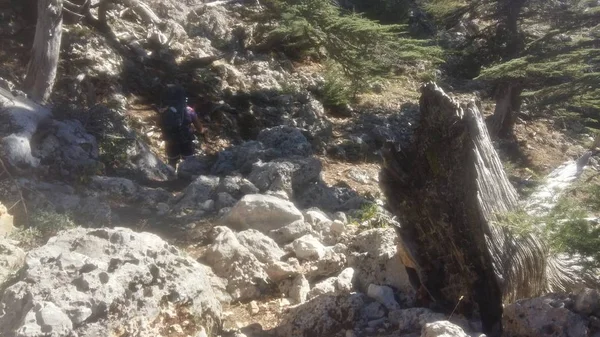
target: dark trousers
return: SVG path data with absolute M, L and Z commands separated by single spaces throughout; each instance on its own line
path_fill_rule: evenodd
M 169 165 L 175 167 L 175 166 L 181 158 L 183 158 L 194 155 L 195 151 L 195 146 L 192 140 L 184 142 L 179 141 L 175 141 L 168 140 L 166 143 L 166 151 Z

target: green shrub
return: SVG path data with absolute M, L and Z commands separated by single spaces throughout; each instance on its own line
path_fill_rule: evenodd
M 430 41 L 410 39 L 406 33 L 407 27 L 403 25 L 383 25 L 356 13 L 346 12 L 331 2 L 320 0 L 286 0 L 284 1 L 270 1 L 268 5 L 271 15 L 277 22 L 276 28 L 270 28 L 266 34 L 267 45 L 275 49 L 280 45 L 291 58 L 300 55 L 310 55 L 331 61 L 339 69 L 342 80 L 349 83 L 349 90 L 354 94 L 367 91 L 372 83 L 386 77 L 393 75 L 393 70 L 400 65 L 426 61 L 433 62 L 440 62 L 441 49 L 430 45 Z
M 19 228 L 11 234 L 11 238 L 20 242 L 21 246 L 28 248 L 38 247 L 42 245 L 50 238 L 56 235 L 59 231 L 75 227 L 77 227 L 68 214 L 62 214 L 51 211 L 42 210 L 44 211 L 35 211 L 29 215 L 29 225 L 25 228 Z
M 512 232 L 518 235 L 533 234 L 549 245 L 550 249 L 555 253 L 564 253 L 580 257 L 585 267 L 592 268 L 600 268 L 600 225 L 588 220 L 589 214 L 600 212 L 600 186 L 595 185 L 586 187 L 579 186 L 580 191 L 588 195 L 582 199 L 576 199 L 568 196 L 562 197 L 554 208 L 548 215 L 541 217 L 532 216 L 520 210 L 504 215 L 500 221 L 502 225 L 510 228 Z

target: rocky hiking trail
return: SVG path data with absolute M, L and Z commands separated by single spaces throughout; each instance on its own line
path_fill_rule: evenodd
M 407 253 L 415 246 L 398 235 L 401 230 L 419 222 L 401 223 L 391 210 L 379 177 L 387 144 L 401 150 L 426 148 L 413 142 L 426 107 L 419 103 L 418 81 L 388 82 L 378 94 L 365 95 L 360 103 L 337 114 L 324 106 L 317 92 L 326 83 L 321 65 L 291 61 L 279 53 L 251 51 L 256 25 L 243 16 L 262 12 L 260 4 L 190 1 L 150 0 L 143 2 L 163 23 L 150 29 L 143 19 L 118 4 L 109 10 L 111 35 L 79 22 L 65 25 L 58 79 L 51 105 L 41 106 L 29 100 L 18 90 L 22 66 L 14 56 L 24 54 L 25 44 L 19 39 L 5 39 L 0 59 L 11 61 L 0 72 L 0 230 L 0 337 L 134 336 L 203 337 L 407 337 L 484 336 L 481 314 L 463 315 L 469 309 L 452 302 L 459 310 L 448 312 L 424 296 L 415 263 Z M 513 142 L 494 144 L 507 169 L 507 178 L 534 206 L 546 206 L 547 184 L 557 180 L 543 178 L 564 162 L 569 169 L 586 149 L 568 126 L 518 119 Z M 504 336 L 593 336 L 600 334 L 600 292 L 586 288 L 567 294 L 538 294 L 504 304 Z M 200 140 L 202 152 L 172 168 L 167 166 L 154 106 L 162 84 L 182 82 L 192 94 L 192 100 L 207 117 L 207 141 Z M 581 170 L 567 169 L 558 184 L 562 190 L 579 181 L 599 182 L 592 169 L 599 166 L 593 155 Z M 9 5 L 0 24 L 1 31 L 28 30 Z M 465 103 L 472 95 L 457 92 L 455 96 Z M 485 101 L 482 118 L 494 110 Z M 448 239 L 436 243 L 444 254 Z M 160 42 L 173 35 L 170 45 Z

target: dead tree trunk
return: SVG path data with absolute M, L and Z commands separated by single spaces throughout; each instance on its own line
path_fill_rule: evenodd
M 56 75 L 59 58 L 62 32 L 62 14 L 63 0 L 38 0 L 38 14 L 36 30 L 32 52 L 32 56 L 28 66 L 27 73 L 24 83 L 25 90 L 29 95 L 32 100 L 42 103 L 48 99 L 52 91 Z
M 422 286 L 436 303 L 449 312 L 458 304 L 458 311 L 470 316 L 478 306 L 486 334 L 499 335 L 501 330 L 502 294 L 494 272 L 493 260 L 486 243 L 486 236 L 491 235 L 487 221 L 495 213 L 500 213 L 511 209 L 517 205 L 517 194 L 510 184 L 504 172 L 500 161 L 490 142 L 486 127 L 476 105 L 472 103 L 462 108 L 434 84 L 430 83 L 422 88 L 420 126 L 416 133 L 412 147 L 397 152 L 389 151 L 385 157 L 385 163 L 380 182 L 390 205 L 402 225 L 398 232 L 406 249 L 405 253 L 412 259 Z
M 450 313 L 458 303 L 457 311 L 468 316 L 476 311 L 480 313 L 485 332 L 495 337 L 501 333 L 502 304 L 552 291 L 572 291 L 579 285 L 597 286 L 598 280 L 582 272 L 576 261 L 552 254 L 546 244 L 531 234 L 513 234 L 507 227 L 496 224 L 497 215 L 516 209 L 518 195 L 508 180 L 498 156 L 493 147 L 481 114 L 473 102 L 461 107 L 434 84 L 430 83 L 422 88 L 420 125 L 410 147 L 397 151 L 389 148 L 384 154 L 384 162 L 380 182 L 389 204 L 402 226 L 397 230 L 403 244 L 399 249 L 402 260 L 409 272 L 418 276 L 417 286 L 443 309 Z

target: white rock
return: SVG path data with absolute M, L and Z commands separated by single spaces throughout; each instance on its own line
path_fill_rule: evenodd
M 275 230 L 272 230 L 268 233 L 269 237 L 273 238 L 277 243 L 281 244 L 285 244 L 290 242 L 307 234 L 314 233 L 310 224 L 302 220 L 300 221 L 296 221 L 288 225 Z
M 0 238 L 0 289 L 2 289 L 3 284 L 7 281 L 19 271 L 25 264 L 25 252 L 21 249 L 8 242 L 8 240 Z
M 290 202 L 271 196 L 254 194 L 245 196 L 233 206 L 230 212 L 224 217 L 223 222 L 235 228 L 242 229 L 256 229 L 264 233 L 269 233 L 269 231 L 278 229 L 299 220 L 304 220 L 302 213 Z
M 414 300 L 414 290 L 409 280 L 406 270 L 401 261 L 398 251 L 398 238 L 397 234 L 393 228 L 377 228 L 362 232 L 354 237 L 348 248 L 350 252 L 345 255 L 348 257 L 348 266 L 355 268 L 355 285 L 358 291 L 366 292 L 369 284 L 389 285 L 398 290 L 400 294 L 399 299 L 405 304 L 410 306 Z
M 302 275 L 300 275 L 295 278 L 289 291 L 289 296 L 295 303 L 300 304 L 305 302 L 310 291 L 310 285 L 307 279 Z
M 333 221 L 330 227 L 331 232 L 338 235 L 343 233 L 345 230 L 345 225 L 342 221 L 338 220 L 334 220 L 336 221 Z
M 228 280 L 227 290 L 235 300 L 246 300 L 255 298 L 261 295 L 261 284 L 267 284 L 269 277 L 265 270 L 265 264 L 260 262 L 250 251 L 250 250 L 242 245 L 231 229 L 222 226 L 218 226 L 213 229 L 214 241 L 204 253 L 203 260 L 214 269 L 215 274 Z
M 336 212 L 333 217 L 333 220 L 336 221 L 340 221 L 345 225 L 349 224 L 348 223 L 347 215 L 343 212 Z
M 0 203 L 0 238 L 2 238 L 8 236 L 14 229 L 13 222 L 13 218 L 8 212 L 5 206 Z
M 437 321 L 439 322 L 428 323 L 423 326 L 421 334 L 421 337 L 469 337 L 462 328 L 448 321 Z
M 248 307 L 248 311 L 253 315 L 258 314 L 260 310 L 258 305 L 256 301 L 250 301 Z
M 292 244 L 294 252 L 298 258 L 303 259 L 319 259 L 325 255 L 325 246 L 316 238 L 309 234 L 295 240 Z
M 395 310 L 400 309 L 400 306 L 395 299 L 393 290 L 389 287 L 385 286 L 381 286 L 373 284 L 370 284 L 368 288 L 367 295 L 382 304 L 389 310 Z
M 246 247 L 258 260 L 264 263 L 270 263 L 274 261 L 279 261 L 285 253 L 277 244 L 273 239 L 258 231 L 253 229 L 249 229 L 236 234 L 236 236 L 242 246 Z
M 308 295 L 308 299 L 312 299 L 319 296 L 326 294 L 332 294 L 336 293 L 336 288 L 337 278 L 335 277 L 330 277 L 317 283 L 310 291 Z
M 352 290 L 353 286 L 353 280 L 354 274 L 355 272 L 353 268 L 346 268 L 338 275 L 336 283 L 337 288 L 339 292 L 349 292 Z
M 307 210 L 304 214 L 305 216 L 305 220 L 313 226 L 317 226 L 321 223 L 330 223 L 331 221 L 322 211 L 314 209 L 309 209 L 311 210 Z
M 139 233 L 123 228 L 103 228 L 93 229 L 75 228 L 58 234 L 41 247 L 28 252 L 24 273 L 19 273 L 15 283 L 5 289 L 0 304 L 4 311 L 0 316 L 0 336 L 20 336 L 24 337 L 43 336 L 111 336 L 110 327 L 119 326 L 139 336 L 160 336 L 159 330 L 169 328 L 168 323 L 148 324 L 159 320 L 162 308 L 186 303 L 186 308 L 192 316 L 201 319 L 197 322 L 214 330 L 221 315 L 221 306 L 217 298 L 218 288 L 214 287 L 210 279 L 211 271 L 155 235 L 147 233 Z M 94 314 L 103 312 L 110 308 L 119 308 L 118 315 L 107 315 L 99 322 L 94 320 Z

